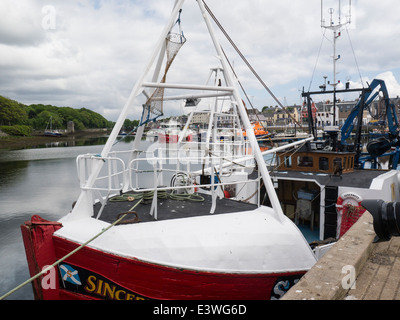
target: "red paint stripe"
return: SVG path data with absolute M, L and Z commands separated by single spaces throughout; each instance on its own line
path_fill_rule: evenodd
M 170 267 L 149 263 L 135 259 L 124 258 L 87 247 L 68 258 L 66 262 L 99 274 L 126 288 L 143 296 L 153 299 L 169 299 L 174 300 L 193 299 L 252 300 L 258 300 L 269 299 L 271 291 L 279 277 L 305 274 L 305 272 L 273 274 L 238 274 L 197 271 Z M 78 244 L 54 236 L 57 259 L 61 257 L 75 249 Z
M 186 299 L 209 300 L 259 300 L 270 299 L 272 290 L 282 289 L 283 286 L 275 287 L 276 283 L 284 277 L 299 276 L 303 275 L 305 271 L 289 273 L 259 274 L 235 274 L 197 271 L 180 268 L 176 268 L 150 263 L 136 259 L 122 257 L 87 247 L 85 247 L 64 261 L 64 262 L 97 275 L 98 281 L 102 280 L 103 286 L 108 280 L 110 286 L 119 286 L 120 295 L 114 294 L 110 298 L 120 297 L 128 299 L 128 291 L 132 292 L 129 298 L 137 298 L 146 297 L 152 299 L 181 300 Z M 54 232 L 62 226 L 59 224 L 55 224 L 44 221 L 36 223 L 28 222 L 21 226 L 28 263 L 31 276 L 40 272 L 45 265 L 50 265 L 79 246 L 79 244 L 54 236 Z M 41 278 L 34 283 L 35 298 L 48 300 L 65 299 L 86 299 L 103 298 L 100 293 L 94 292 L 94 296 L 85 295 L 68 291 L 60 288 L 59 278 L 57 276 L 56 289 L 43 290 L 41 286 Z

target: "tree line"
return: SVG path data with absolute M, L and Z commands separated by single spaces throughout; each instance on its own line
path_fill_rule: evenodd
M 11 131 L 10 133 L 14 135 L 29 135 L 27 131 L 38 130 L 44 130 L 49 122 L 51 117 L 53 129 L 66 129 L 69 121 L 74 121 L 75 130 L 81 130 L 99 128 L 111 128 L 114 124 L 114 122 L 109 121 L 100 114 L 86 108 L 75 109 L 70 107 L 58 107 L 50 105 L 37 104 L 25 105 L 16 101 L 0 96 L 0 129 L 4 131 Z

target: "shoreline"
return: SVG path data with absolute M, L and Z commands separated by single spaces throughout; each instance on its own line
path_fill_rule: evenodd
M 77 142 L 80 140 L 84 140 L 88 138 L 96 138 L 104 136 L 108 133 L 104 130 L 87 130 L 81 131 L 72 134 L 68 134 L 58 137 L 51 137 L 45 136 L 41 133 L 37 133 L 32 135 L 28 137 L 18 136 L 0 136 L 0 150 L 16 150 L 30 148 L 36 148 L 42 146 L 46 144 L 57 142 L 62 143 L 68 143 Z

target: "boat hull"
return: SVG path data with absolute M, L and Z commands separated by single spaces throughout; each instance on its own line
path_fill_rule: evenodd
M 34 282 L 33 286 L 35 299 L 54 300 L 76 299 L 139 300 L 155 299 L 164 300 L 254 300 L 277 299 L 301 278 L 305 271 L 292 272 L 258 273 L 210 272 L 192 269 L 172 267 L 120 256 L 86 246 L 59 264 L 49 272 Z M 21 226 L 30 273 L 32 277 L 39 272 L 46 266 L 52 264 L 78 247 L 78 243 L 54 235 L 55 231 L 62 227 L 60 223 L 46 221 L 37 217 Z
M 163 133 L 159 133 L 158 136 L 158 141 L 161 143 L 178 143 L 179 139 L 179 134 L 173 134 Z M 192 142 L 192 135 L 190 134 L 185 137 L 185 141 L 188 142 Z
M 46 132 L 45 131 L 44 136 L 51 137 L 61 137 L 62 135 L 61 133 L 57 132 Z

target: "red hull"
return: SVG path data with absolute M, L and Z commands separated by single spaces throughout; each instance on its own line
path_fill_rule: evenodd
M 55 288 L 43 288 L 43 283 L 48 283 L 53 280 L 47 275 L 37 280 L 33 286 L 35 298 L 48 300 L 69 299 L 100 299 L 123 300 L 162 299 L 179 300 L 189 299 L 202 300 L 261 300 L 279 297 L 305 273 L 303 272 L 275 274 L 247 274 L 221 273 L 198 271 L 153 264 L 135 259 L 126 258 L 96 250 L 88 247 L 84 248 L 62 262 L 55 269 L 54 278 Z M 37 217 L 34 222 L 27 222 L 21 226 L 31 276 L 35 275 L 46 265 L 52 264 L 76 248 L 78 244 L 52 235 L 61 225 L 57 223 L 37 221 Z M 70 268 L 69 274 L 63 273 L 66 267 Z

